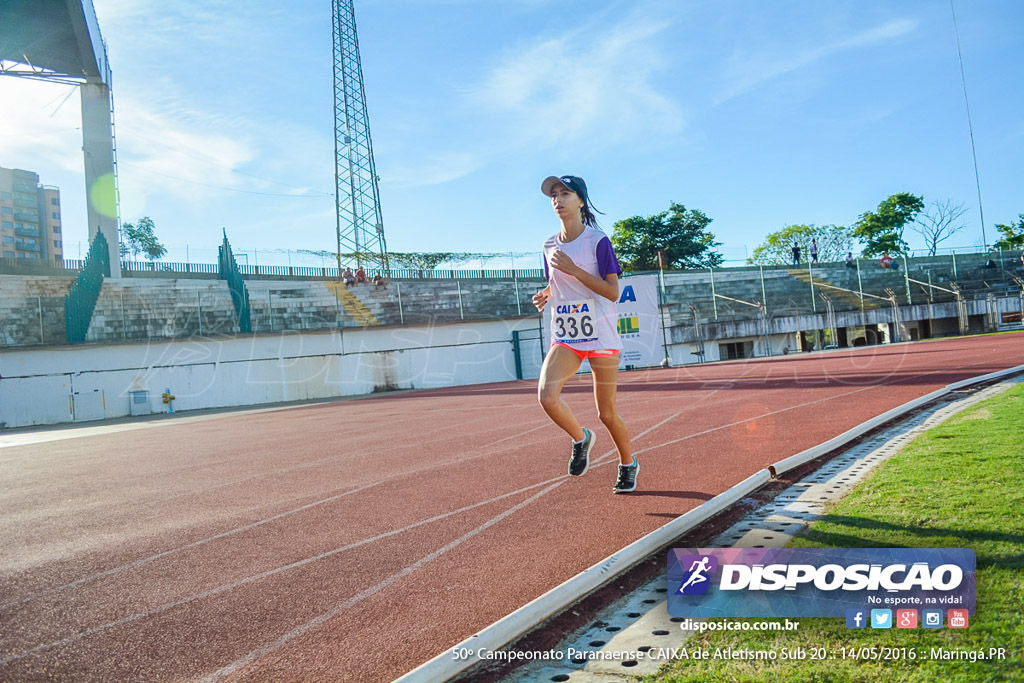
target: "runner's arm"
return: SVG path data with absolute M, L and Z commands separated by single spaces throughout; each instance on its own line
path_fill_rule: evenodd
M 548 286 L 536 293 L 532 298 L 532 304 L 542 313 L 546 305 L 550 298 L 550 284 Z
M 619 295 L 618 276 L 615 272 L 607 274 L 603 279 L 584 270 L 575 264 L 570 257 L 561 251 L 555 251 L 550 260 L 551 266 L 576 278 L 588 288 L 597 294 L 617 303 Z

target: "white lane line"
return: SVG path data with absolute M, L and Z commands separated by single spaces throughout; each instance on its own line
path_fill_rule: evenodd
M 345 497 L 379 485 L 382 481 L 354 489 L 286 511 L 268 518 L 226 531 L 212 536 L 116 567 L 78 579 L 72 582 L 49 588 L 39 593 L 16 600 L 0 604 L 0 610 L 19 606 L 47 595 L 119 573 L 181 552 L 199 547 L 210 542 L 228 537 L 272 522 L 309 509 L 332 502 Z
M 794 405 L 728 424 L 693 433 L 689 435 L 636 451 L 636 454 L 648 452 L 693 438 L 743 424 L 770 416 L 850 396 L 862 392 L 880 388 L 898 382 L 904 382 L 907 378 L 896 378 L 879 384 L 863 386 L 845 393 L 833 395 L 812 401 Z M 948 371 L 946 369 L 942 369 L 925 372 L 917 375 L 912 375 L 913 379 Z M 978 364 L 973 365 L 957 366 L 957 370 L 974 367 Z M 1017 358 L 1024 358 L 1023 354 Z
M 55 647 L 60 647 L 109 629 L 150 617 L 187 604 L 223 593 L 253 582 L 308 565 L 352 549 L 390 537 L 516 495 L 546 485 L 550 486 L 543 494 L 569 479 L 566 474 L 482 501 L 386 532 L 333 549 L 329 551 L 228 583 L 191 596 L 88 629 L 72 636 L 11 655 L 0 660 L 0 666 Z M 514 510 L 521 509 L 523 502 L 498 516 L 502 518 Z M 535 500 L 541 494 L 536 494 L 527 501 Z
M 193 549 L 212 541 L 221 539 L 280 519 L 392 481 L 398 478 L 413 475 L 423 471 L 434 469 L 436 465 L 428 464 L 346 492 L 307 504 L 280 514 L 220 533 L 215 535 L 110 569 L 15 600 L 0 604 L 0 610 L 16 607 L 47 595 L 119 573 L 183 551 Z M 519 434 L 499 439 L 479 449 L 486 451 L 471 456 L 447 461 L 447 466 L 464 462 L 493 454 L 494 446 L 508 440 L 519 439 L 528 434 L 548 426 L 546 422 L 540 426 L 526 430 Z M 211 488 L 229 485 L 225 484 Z
M 264 413 L 281 412 L 304 408 L 322 408 L 370 397 L 372 394 L 344 399 L 330 399 L 315 403 L 234 411 L 224 411 L 209 415 L 187 415 L 180 417 L 168 417 L 116 424 L 84 426 L 72 424 L 55 425 L 48 428 L 26 428 L 32 431 L 12 434 L 0 434 L 0 449 L 22 446 L 32 446 L 50 442 L 117 434 L 160 427 L 170 427 L 180 425 L 187 425 L 215 420 L 247 417 Z M 33 462 L 45 461 L 47 453 L 34 453 L 30 456 Z M 0 462 L 6 462 L 24 458 L 19 454 L 9 458 L 0 458 Z M 63 463 L 70 460 L 66 453 L 53 457 Z M 81 461 L 89 458 L 89 454 L 78 454 L 73 461 Z M 471 424 L 487 419 L 487 414 L 467 422 Z M 136 457 L 131 453 L 119 454 L 123 458 Z M 401 424 L 412 418 L 400 418 Z M 112 454 L 104 453 L 100 456 L 110 458 Z M 444 430 L 442 426 L 428 433 Z
M 324 499 L 239 527 L 129 563 L 94 574 L 15 600 L 0 604 L 0 610 L 18 607 L 32 601 L 60 591 L 72 588 L 141 566 L 172 555 L 199 547 L 213 541 L 222 539 L 255 528 L 388 482 L 400 476 L 411 475 L 437 467 L 429 464 L 341 494 Z M 464 462 L 492 454 L 494 446 L 510 440 L 517 439 L 550 426 L 546 418 L 537 426 L 516 434 L 496 440 L 487 446 L 485 452 L 448 462 L 448 464 Z M 632 437 L 634 439 L 640 438 L 682 414 L 684 411 L 679 411 Z M 332 458 L 312 463 L 307 463 L 274 471 L 283 472 L 329 462 L 337 458 Z M 255 476 L 197 491 L 195 494 L 268 475 L 255 475 Z M 614 448 L 595 459 L 595 466 L 616 453 Z M 705 401 L 719 390 L 714 390 L 697 400 L 697 404 Z M 548 482 L 542 482 L 533 486 L 542 485 Z
M 685 436 L 641 449 L 636 452 L 637 454 L 644 453 L 700 436 L 731 428 L 736 426 L 793 410 L 810 406 L 855 394 L 875 387 L 865 387 L 860 389 L 799 404 L 780 409 L 727 424 L 692 433 Z
M 319 626 L 348 609 L 436 559 L 552 491 L 565 482 L 563 477 L 561 481 L 557 481 L 529 498 L 510 508 L 432 553 L 421 558 L 411 565 L 391 575 L 377 584 L 352 597 L 328 611 L 285 634 L 276 640 L 261 647 L 232 663 L 207 676 L 203 681 L 215 681 L 228 676 L 264 656 L 280 648 L 290 641 Z
M 335 549 L 331 551 L 203 592 L 197 595 L 113 622 L 99 626 L 63 640 L 41 646 L 0 660 L 1 665 L 17 660 L 34 653 L 69 643 L 107 629 L 144 618 L 203 598 L 212 596 L 255 581 L 329 557 L 335 554 L 427 524 L 553 482 L 550 490 L 563 483 L 567 475 L 557 477 L 456 510 L 446 513 L 394 530 Z M 644 449 L 636 453 L 646 452 L 690 438 L 741 424 L 770 415 L 808 406 L 879 387 L 900 380 L 893 380 L 877 385 L 870 385 L 845 393 L 794 406 L 708 430 Z M 634 437 L 639 438 L 686 412 L 691 406 L 668 417 Z M 534 496 L 499 516 L 510 514 L 547 492 L 547 490 Z M 701 403 L 723 389 L 722 388 L 716 388 L 700 399 Z M 595 460 L 603 460 L 616 452 L 613 448 Z M 935 370 L 914 376 L 921 377 L 944 371 Z M 543 424 L 528 431 L 535 431 L 549 425 Z M 596 466 L 608 462 L 595 462 Z M 753 370 L 753 368 L 740 375 L 742 376 Z M 480 531 L 490 525 L 485 524 Z M 427 469 L 434 466 L 428 466 L 420 469 Z M 973 367 L 969 365 L 956 368 Z M 469 460 L 481 456 L 473 456 Z
M 709 390 L 702 396 L 688 406 L 635 435 L 631 435 L 630 440 L 631 444 L 662 426 L 675 419 L 684 413 L 695 410 L 702 404 L 724 389 L 718 387 L 717 389 Z M 605 465 L 612 461 L 611 456 L 615 455 L 615 461 L 618 460 L 617 448 L 613 448 L 595 459 L 593 465 L 598 466 Z M 648 451 L 656 447 L 652 447 L 633 452 L 634 456 L 640 453 Z M 753 371 L 753 367 L 751 367 L 739 376 L 741 379 L 749 373 Z
M 192 491 L 185 492 L 153 501 L 161 503 L 180 498 L 197 495 L 221 488 L 232 486 L 249 481 L 256 480 L 304 469 L 330 464 L 351 457 L 348 455 L 339 455 L 319 460 L 295 465 L 252 475 L 231 481 Z M 498 439 L 476 449 L 483 452 L 458 460 L 449 460 L 444 463 L 446 467 L 459 462 L 463 462 L 490 454 L 491 449 L 496 445 L 509 440 L 516 439 L 545 427 L 548 423 L 542 423 L 536 427 L 518 434 Z M 438 466 L 433 465 L 426 467 L 422 467 L 395 474 L 391 478 L 417 473 Z M 417 443 L 422 447 L 430 446 L 418 441 Z M 450 436 L 450 429 L 444 436 Z

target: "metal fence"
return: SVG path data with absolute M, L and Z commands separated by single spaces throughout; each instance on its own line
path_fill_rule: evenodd
M 67 339 L 68 343 L 79 343 L 84 342 L 88 331 L 93 311 L 97 302 L 104 278 L 110 276 L 109 252 L 107 243 L 102 232 L 98 232 L 91 246 L 84 265 L 65 299 L 65 319 Z
M 391 269 L 381 273 L 388 280 L 455 279 L 534 279 L 543 277 L 543 269 L 435 269 L 431 270 L 405 269 Z M 158 261 L 121 261 L 122 272 L 126 277 L 139 276 L 216 276 L 219 271 L 218 264 L 170 262 Z M 340 279 L 338 267 L 291 266 L 279 265 L 243 265 L 238 265 L 238 270 L 243 277 L 315 279 Z M 85 264 L 85 260 L 67 259 L 60 261 L 32 261 L 0 258 L 0 273 L 17 274 L 64 275 L 77 273 Z M 372 271 L 367 275 L 372 278 L 378 271 Z
M 222 244 L 219 250 L 218 277 L 227 282 L 238 318 L 239 330 L 243 333 L 248 333 L 252 331 L 249 295 L 230 247 L 225 231 Z
M 858 260 L 848 267 L 841 264 L 815 264 L 810 267 L 756 266 L 665 272 L 662 282 L 662 313 L 666 326 L 689 339 L 691 326 L 705 326 L 692 338 L 763 337 L 780 321 L 795 317 L 801 329 L 835 329 L 834 317 L 844 312 L 961 302 L 992 296 L 1000 300 L 1011 297 L 1022 305 L 1013 307 L 1024 314 L 1024 272 L 1019 251 L 899 259 L 900 269 L 881 269 L 877 260 Z M 533 286 L 542 286 L 542 269 L 496 269 L 428 270 L 395 269 L 385 274 L 394 283 L 385 288 L 368 288 L 369 303 L 380 324 L 397 325 L 522 316 L 533 312 L 528 300 Z M 314 296 L 289 295 L 278 301 L 277 289 L 303 289 L 301 282 L 276 284 L 273 280 L 336 280 L 337 268 L 239 265 L 246 289 L 275 290 L 251 302 L 252 332 L 268 331 L 262 322 L 270 319 L 272 331 L 326 329 L 348 324 L 338 301 L 325 304 Z M 45 287 L 26 278 L 26 285 L 11 286 L 10 293 L 23 288 L 24 294 L 0 301 L 0 344 L 12 346 L 60 342 L 65 322 L 64 307 L 55 305 L 52 282 Z M 148 283 L 131 283 L 131 277 L 168 279 L 164 286 L 171 289 L 199 285 L 185 281 L 175 286 L 172 280 L 187 272 L 195 279 L 215 279 L 217 267 L 198 264 L 125 262 L 126 285 L 141 293 L 152 291 Z M 118 338 L 168 338 L 196 334 L 181 312 L 171 306 L 156 317 L 176 321 L 161 328 L 142 326 L 131 336 L 133 312 L 146 303 L 129 298 L 121 304 L 122 328 Z M 220 310 L 214 301 L 203 301 L 196 311 L 201 332 L 227 330 L 234 321 L 232 306 L 223 295 Z M 65 276 L 58 282 L 65 287 L 77 271 L 61 269 L 48 272 Z M 47 272 L 17 270 L 20 275 L 42 275 Z M 754 321 L 755 326 L 737 326 L 745 321 Z M 73 260 L 60 265 L 80 265 Z

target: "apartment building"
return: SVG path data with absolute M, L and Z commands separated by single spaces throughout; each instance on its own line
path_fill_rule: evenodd
M 0 167 L 0 257 L 7 259 L 19 259 L 58 262 L 63 260 L 63 239 L 59 188 L 40 185 L 38 174 L 30 171 Z

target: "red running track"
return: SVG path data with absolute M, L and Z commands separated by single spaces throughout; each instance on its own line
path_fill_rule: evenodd
M 565 475 L 569 443 L 537 406 L 532 381 L 400 394 L 257 413 L 143 423 L 133 430 L 0 448 L 0 680 L 286 680 L 389 681 L 774 461 L 811 447 L 891 408 L 955 381 L 1024 363 L 1024 333 L 990 336 L 622 374 L 619 407 L 633 434 L 635 451 L 643 466 L 635 495 L 612 495 L 615 459 L 609 438 L 597 421 L 587 376 L 572 380 L 565 398 L 598 435 L 596 466 L 579 480 Z

